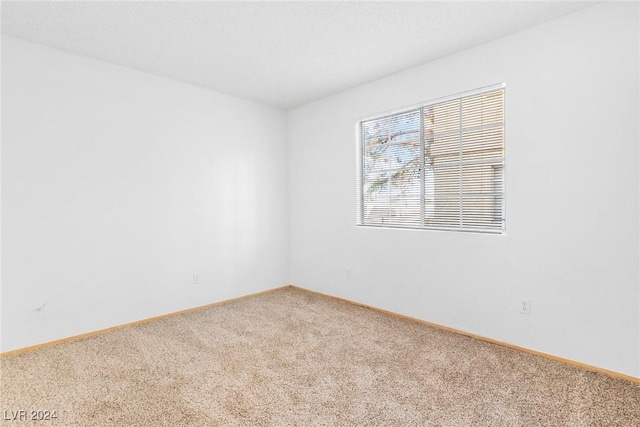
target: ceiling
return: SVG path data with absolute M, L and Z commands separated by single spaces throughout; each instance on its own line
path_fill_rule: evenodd
M 286 109 L 301 105 L 343 90 L 520 30 L 592 5 L 592 2 L 334 2 L 323 1 L 313 2 L 197 2 L 185 1 L 163 2 L 16 2 L 2 1 L 2 33 L 112 63 Z

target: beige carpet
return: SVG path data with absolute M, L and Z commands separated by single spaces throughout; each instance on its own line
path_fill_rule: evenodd
M 87 339 L 1 359 L 1 418 L 17 410 L 57 410 L 58 420 L 42 422 L 2 421 L 8 425 L 123 426 L 640 426 L 640 386 L 501 347 L 295 289 L 288 288 L 195 312 L 124 329 Z

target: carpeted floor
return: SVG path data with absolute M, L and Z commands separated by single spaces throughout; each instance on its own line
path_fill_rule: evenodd
M 426 326 L 292 288 L 288 288 L 199 311 L 115 331 L 86 339 L 1 359 L 1 416 L 8 419 L 16 410 L 56 410 L 57 420 L 33 422 L 3 420 L 7 425 L 122 426 L 632 426 L 640 426 L 640 385 L 634 384 Z

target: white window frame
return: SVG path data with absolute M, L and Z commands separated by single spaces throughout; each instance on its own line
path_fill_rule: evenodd
M 500 170 L 502 174 L 500 185 L 502 197 L 501 202 L 501 220 L 496 214 L 493 221 L 500 222 L 502 226 L 492 228 L 464 226 L 461 221 L 460 226 L 426 225 L 425 220 L 425 180 L 426 166 L 423 159 L 420 169 L 420 193 L 421 225 L 389 224 L 365 223 L 364 196 L 363 186 L 365 181 L 363 163 L 365 151 L 362 126 L 364 122 L 381 119 L 406 113 L 449 101 L 499 90 L 503 90 L 505 95 L 503 106 L 506 114 L 506 83 L 500 83 L 439 98 L 361 118 L 356 124 L 356 163 L 357 205 L 356 224 L 360 227 L 365 227 L 453 231 L 498 234 L 506 235 L 506 169 L 506 118 L 503 118 L 503 152 L 502 163 L 494 167 L 494 171 Z M 425 142 L 423 122 L 421 117 L 420 128 L 420 156 L 424 159 Z M 460 210 L 462 218 L 463 208 L 461 204 Z

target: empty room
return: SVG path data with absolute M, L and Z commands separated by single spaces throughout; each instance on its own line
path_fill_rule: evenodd
M 640 426 L 640 4 L 634 1 L 385 1 L 156 1 L 1 1 L 1 152 L 0 425 L 27 426 Z

